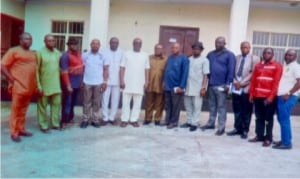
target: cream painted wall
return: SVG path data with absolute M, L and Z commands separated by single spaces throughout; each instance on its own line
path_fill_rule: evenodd
M 252 41 L 253 31 L 277 32 L 280 33 L 293 33 L 300 34 L 300 11 L 298 10 L 276 9 L 268 9 L 256 8 L 252 8 L 249 13 L 248 27 L 247 40 Z
M 84 4 L 80 4 L 72 3 L 74 4 L 64 3 L 61 4 L 48 2 L 46 6 L 45 4 L 34 1 L 35 2 L 30 2 L 26 4 L 25 21 L 25 30 L 33 35 L 33 42 L 32 49 L 38 50 L 44 46 L 43 37 L 47 34 L 51 32 L 51 20 L 69 20 L 84 21 L 84 31 L 83 44 L 82 49 L 89 48 L 88 36 L 89 30 L 89 25 L 90 7 L 89 3 Z
M 124 49 L 132 49 L 132 41 L 134 37 L 141 37 L 143 40 L 143 50 L 149 53 L 153 53 L 153 48 L 159 39 L 159 29 L 160 25 L 195 27 L 200 28 L 199 39 L 204 43 L 205 47 L 204 55 L 214 48 L 214 41 L 217 36 L 224 35 L 227 39 L 228 35 L 230 12 L 230 7 L 213 5 L 185 4 L 181 4 L 177 3 L 173 4 L 169 3 L 147 3 L 133 2 L 121 0 L 111 0 L 108 37 L 117 36 L 120 40 L 120 46 Z
M 25 4 L 26 3 L 15 0 L 1 0 L 1 13 L 3 13 L 16 17 L 20 19 L 24 19 L 25 11 Z

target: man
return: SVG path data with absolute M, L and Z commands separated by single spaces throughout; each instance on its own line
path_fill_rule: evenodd
M 255 127 L 256 136 L 248 142 L 256 142 L 263 141 L 263 146 L 266 147 L 270 146 L 272 141 L 273 117 L 275 112 L 276 106 L 276 96 L 278 88 L 279 81 L 282 73 L 282 66 L 273 59 L 274 55 L 274 52 L 272 48 L 264 48 L 263 54 L 261 62 L 255 65 L 251 81 L 250 88 L 250 99 L 249 97 L 250 102 L 254 102 L 256 121 L 256 129 Z M 266 136 L 265 133 L 265 128 L 266 130 Z
M 197 42 L 192 45 L 193 54 L 194 55 L 189 58 L 189 70 L 186 89 L 184 99 L 184 103 L 186 111 L 187 117 L 187 122 L 180 127 L 184 128 L 188 128 L 191 132 L 196 130 L 199 123 L 199 119 L 201 110 L 202 108 L 202 98 L 205 96 L 207 88 L 208 82 L 209 66 L 209 62 L 207 58 L 201 55 L 202 52 L 204 48 L 202 42 Z
M 292 108 L 297 102 L 298 93 L 300 88 L 300 65 L 296 62 L 297 56 L 297 52 L 293 49 L 289 49 L 285 54 L 285 62 L 283 68 L 283 73 L 279 83 L 277 103 L 277 115 L 281 130 L 281 141 L 275 142 L 274 149 L 292 149 L 292 136 L 290 116 Z
M 186 86 L 189 68 L 189 60 L 185 55 L 180 53 L 181 47 L 179 43 L 174 43 L 171 48 L 172 54 L 168 58 L 164 74 L 163 83 L 164 81 L 165 104 L 166 111 L 165 124 L 167 125 L 167 129 L 172 129 L 178 126 L 178 124 L 180 113 L 180 109 L 184 94 Z
M 138 121 L 144 90 L 147 88 L 149 80 L 149 67 L 150 69 L 148 55 L 144 52 L 141 51 L 142 44 L 142 40 L 139 38 L 135 38 L 133 41 L 133 51 L 127 51 L 124 55 L 120 66 L 120 86 L 123 90 L 122 113 L 121 119 L 122 121 L 120 127 L 127 127 L 128 122 L 134 127 L 139 127 Z M 133 102 L 132 110 L 130 110 L 130 104 L 132 98 Z
M 120 83 L 119 74 L 121 61 L 123 56 L 123 52 L 122 50 L 118 48 L 119 44 L 119 42 L 118 38 L 114 37 L 110 39 L 110 48 L 108 49 L 104 52 L 104 58 L 108 60 L 109 62 L 109 74 L 107 86 L 107 89 L 105 90 L 102 102 L 102 106 L 103 120 L 102 125 L 106 125 L 108 123 L 115 125 L 117 124 L 115 119 L 117 112 L 119 104 L 120 92 Z M 111 110 L 109 112 L 109 102 Z
M 72 122 L 74 117 L 74 106 L 75 106 L 79 89 L 82 83 L 83 73 L 83 63 L 81 55 L 79 51 L 78 44 L 78 42 L 76 38 L 70 37 L 67 43 L 68 47 L 68 51 L 64 53 L 63 54 L 60 60 L 61 75 L 62 87 L 62 114 L 61 127 L 65 127 L 65 125 Z
M 42 94 L 41 97 L 39 97 L 37 105 L 37 115 L 39 126 L 41 131 L 45 133 L 49 130 L 49 123 L 46 112 L 48 103 L 50 103 L 51 117 L 51 121 L 52 129 L 58 130 L 60 126 L 59 121 L 59 116 L 61 105 L 61 98 L 60 75 L 60 66 L 59 68 L 60 53 L 55 47 L 55 38 L 51 35 L 46 35 L 44 38 L 45 47 L 44 47 L 39 51 L 37 53 L 37 72 L 36 74 L 37 78 L 37 82 L 39 93 Z
M 10 119 L 10 134 L 12 141 L 16 142 L 20 142 L 21 140 L 20 136 L 29 137 L 33 134 L 25 130 L 25 122 L 26 112 L 28 107 L 30 103 L 31 98 L 35 93 L 37 91 L 35 74 L 36 76 L 36 54 L 32 51 L 30 49 L 32 42 L 32 37 L 29 33 L 25 32 L 20 35 L 20 45 L 16 47 L 11 48 L 4 56 L 1 63 L 1 71 L 4 76 L 8 79 L 9 83 L 9 90 L 12 95 L 12 99 Z
M 93 39 L 90 44 L 91 48 L 91 51 L 84 53 L 82 56 L 84 67 L 84 74 L 83 81 L 84 85 L 83 90 L 83 117 L 82 121 L 80 125 L 81 128 L 86 128 L 89 124 L 90 119 L 91 121 L 91 125 L 97 128 L 101 127 L 100 126 L 100 103 L 102 95 L 101 94 L 105 91 L 108 78 L 108 67 L 109 65 L 108 60 L 105 59 L 99 51 L 100 45 L 100 40 L 96 39 Z
M 259 57 L 250 54 L 251 47 L 249 42 L 246 41 L 242 42 L 240 47 L 241 51 L 241 55 L 237 55 L 236 59 L 235 74 L 231 94 L 232 92 L 232 103 L 234 114 L 234 129 L 226 134 L 229 136 L 240 135 L 241 139 L 246 139 L 248 136 L 249 128 L 251 120 L 252 112 L 253 108 L 253 104 L 249 102 L 249 88 L 250 82 L 252 75 L 253 69 L 256 63 L 260 61 Z
M 230 83 L 232 83 L 234 76 L 235 61 L 235 57 L 233 53 L 225 48 L 226 43 L 224 37 L 217 37 L 215 41 L 215 45 L 216 49 L 210 52 L 207 56 L 210 62 L 209 89 L 208 87 L 209 103 L 209 119 L 206 125 L 202 127 L 203 130 L 208 129 L 215 129 L 215 121 L 218 114 L 218 129 L 215 135 L 219 136 L 223 135 L 225 131 L 226 119 L 227 119 L 226 98 Z
M 154 49 L 155 53 L 149 57 L 150 63 L 149 81 L 149 85 L 146 91 L 146 99 L 145 114 L 145 118 L 144 125 L 147 125 L 151 123 L 154 117 L 155 126 L 156 125 L 160 125 L 160 122 L 162 117 L 164 106 L 163 83 L 163 75 L 166 64 L 167 59 L 166 58 L 163 54 L 163 47 L 161 44 L 157 44 Z M 155 110 L 155 114 L 153 116 L 153 114 Z

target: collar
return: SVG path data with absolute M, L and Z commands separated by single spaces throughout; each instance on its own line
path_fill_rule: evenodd
M 266 64 L 267 66 L 267 64 L 271 64 L 275 63 L 275 60 L 273 59 L 268 62 L 262 61 L 262 64 Z
M 88 54 L 93 55 L 100 55 L 101 54 L 99 49 L 97 52 L 98 53 L 92 53 L 91 49 L 88 53 Z
M 70 50 L 68 50 L 68 53 L 72 55 L 79 56 L 80 56 L 80 55 L 79 51 L 74 52 Z
M 152 56 L 153 59 L 164 59 L 165 58 L 164 55 L 158 56 L 157 57 L 154 53 Z

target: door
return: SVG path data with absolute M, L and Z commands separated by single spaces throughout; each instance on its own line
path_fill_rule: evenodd
M 191 47 L 194 42 L 198 41 L 199 35 L 199 28 L 182 27 L 166 26 L 160 26 L 160 32 L 159 43 L 163 45 L 164 49 L 164 53 L 167 55 L 171 55 L 171 45 L 176 42 L 180 44 L 182 48 L 181 47 L 181 52 L 188 56 L 192 55 L 192 49 Z

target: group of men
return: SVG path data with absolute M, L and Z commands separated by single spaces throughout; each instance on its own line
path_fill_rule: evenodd
M 169 129 L 178 127 L 182 101 L 187 112 L 187 122 L 179 126 L 194 131 L 198 129 L 203 98 L 208 92 L 209 108 L 209 119 L 206 124 L 201 126 L 202 130 L 215 129 L 215 119 L 218 117 L 218 124 L 216 135 L 220 136 L 225 133 L 226 119 L 226 102 L 228 93 L 232 93 L 232 102 L 235 121 L 233 130 L 227 133 L 228 136 L 239 135 L 245 140 L 248 136 L 254 102 L 256 122 L 255 132 L 256 136 L 248 142 L 257 142 L 262 141 L 265 147 L 274 143 L 273 148 L 280 149 L 292 149 L 292 139 L 290 117 L 292 107 L 296 104 L 298 92 L 300 88 L 300 66 L 296 63 L 297 55 L 295 50 L 289 49 L 285 55 L 285 61 L 283 66 L 274 59 L 274 52 L 272 48 L 265 48 L 261 58 L 250 54 L 250 42 L 241 42 L 241 55 L 235 56 L 232 52 L 225 48 L 226 43 L 224 37 L 217 37 L 215 41 L 215 49 L 208 53 L 207 58 L 201 54 L 204 49 L 202 42 L 192 43 L 192 55 L 188 57 L 181 53 L 181 47 L 179 43 L 172 43 L 171 54 L 167 58 L 163 53 L 163 47 L 160 43 L 155 46 L 153 55 L 149 55 L 141 50 L 143 41 L 139 38 L 133 39 L 133 50 L 123 51 L 119 48 L 119 40 L 115 36 L 109 40 L 110 47 L 104 50 L 100 49 L 101 45 L 99 39 L 93 39 L 90 44 L 90 50 L 81 55 L 76 38 L 68 38 L 68 50 L 62 54 L 55 48 L 55 37 L 47 34 L 44 39 L 45 47 L 35 53 L 29 49 L 33 40 L 29 33 L 23 33 L 20 37 L 20 46 L 12 48 L 5 54 L 1 63 L 1 73 L 7 77 L 10 84 L 9 88 L 12 95 L 12 103 L 10 121 L 10 129 L 11 139 L 16 142 L 22 141 L 20 136 L 33 136 L 25 128 L 25 121 L 26 111 L 33 95 L 38 95 L 37 112 L 38 123 L 41 131 L 48 134 L 49 129 L 59 130 L 73 121 L 74 117 L 74 108 L 79 91 L 83 90 L 83 114 L 80 127 L 85 128 L 89 125 L 99 128 L 110 123 L 117 126 L 116 116 L 119 105 L 119 99 L 122 91 L 122 102 L 121 127 L 125 127 L 129 124 L 135 127 L 140 127 L 138 122 L 144 94 L 145 96 L 145 114 L 144 125 L 149 125 L 153 120 L 156 126 L 165 126 Z M 273 142 L 272 130 L 275 111 L 277 111 L 278 120 L 281 128 L 281 141 Z M 49 103 L 51 108 L 50 122 L 47 117 L 46 110 Z M 164 123 L 162 120 L 164 107 L 166 112 Z M 99 111 L 102 105 L 102 115 Z

